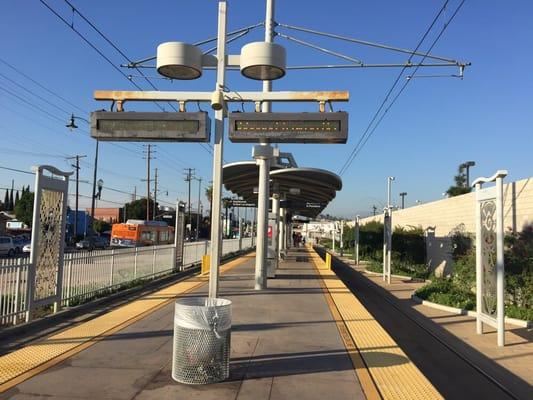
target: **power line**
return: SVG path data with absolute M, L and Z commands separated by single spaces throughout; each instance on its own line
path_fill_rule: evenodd
M 5 75 L 1 73 L 0 72 L 0 76 L 4 78 L 4 79 L 8 81 L 25 91 L 36 97 L 55 108 L 67 114 L 71 114 L 69 112 L 63 108 L 56 105 L 45 98 L 35 93 L 29 89 L 13 80 Z
M 373 128 L 362 143 L 361 145 L 353 155 L 350 161 L 344 170 L 340 174 L 342 175 L 347 169 L 374 133 L 381 122 L 384 118 L 408 85 L 411 81 L 411 79 L 407 79 L 401 88 L 390 103 Z M 450 18 L 445 24 L 437 36 L 432 43 L 427 52 L 428 54 L 440 39 L 445 31 L 449 25 L 453 20 L 465 2 L 467 0 L 463 0 L 456 9 Z M 419 67 L 417 66 L 410 78 L 414 77 Z M 422 61 L 423 63 L 424 59 L 423 57 Z
M 16 67 L 4 60 L 4 59 L 0 58 L 0 62 L 32 82 L 50 94 L 58 98 L 64 102 L 84 113 L 87 113 L 87 111 L 82 109 L 73 103 L 63 97 L 57 93 L 51 90 L 40 83 L 26 74 Z
M 64 122 L 65 121 L 49 112 L 43 108 L 27 100 L 21 96 L 18 95 L 10 90 L 0 86 L 0 90 L 2 90 L 12 96 L 18 99 L 28 105 L 47 115 L 51 118 L 55 119 L 59 121 Z
M 95 45 L 73 26 L 74 23 L 70 24 L 57 12 L 43 0 L 38 0 L 67 26 L 72 30 L 85 42 L 92 48 L 109 64 L 139 90 L 145 91 L 131 79 L 118 67 Z M 64 1 L 71 7 L 72 11 L 76 13 L 86 22 L 109 44 L 131 64 L 133 61 L 110 39 L 76 8 L 68 1 Z M 134 67 L 137 71 L 143 75 L 146 80 L 154 90 L 159 90 L 143 73 L 140 69 L 135 66 Z M 201 143 L 199 143 L 202 148 L 212 155 L 212 148 L 210 144 L 205 145 Z M 165 111 L 158 102 L 153 103 L 163 111 Z M 178 111 L 172 103 L 168 103 L 170 107 L 176 111 Z
M 11 171 L 21 173 L 32 175 L 36 175 L 35 174 L 34 172 L 26 171 L 14 168 L 0 166 L 0 169 L 8 170 Z
M 137 84 L 133 81 L 118 67 L 95 45 L 71 24 L 64 18 L 54 9 L 47 3 L 43 0 L 39 0 L 44 6 L 67 26 L 74 32 L 88 45 L 110 65 L 121 75 L 129 81 L 133 85 L 138 89 L 142 91 L 143 89 Z M 165 110 L 159 104 L 155 103 L 163 112 Z
M 359 147 L 366 138 L 372 126 L 387 102 L 390 96 L 398 84 L 407 66 L 404 66 L 399 73 L 377 110 L 374 114 L 370 122 L 356 144 L 343 165 L 339 171 L 339 175 L 343 175 L 352 162 L 359 150 Z M 439 18 L 446 8 L 446 7 L 450 0 L 447 0 L 440 9 L 425 32 L 415 48 L 411 53 L 408 60 L 408 64 L 411 61 Z

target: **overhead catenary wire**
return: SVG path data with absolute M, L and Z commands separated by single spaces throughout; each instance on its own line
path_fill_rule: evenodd
M 344 173 L 351 163 L 359 153 L 373 134 L 384 118 L 408 85 L 412 79 L 407 79 L 404 83 L 401 88 L 390 103 L 376 123 L 371 131 L 364 140 L 359 148 L 353 156 L 349 164 L 346 168 L 341 174 Z M 432 49 L 438 41 L 446 29 L 449 24 L 454 18 L 466 0 L 462 0 L 462 1 L 450 18 L 449 20 L 444 26 L 436 38 L 431 45 L 428 51 Z M 410 78 L 414 77 L 418 69 L 417 67 L 413 72 L 413 76 Z
M 369 137 L 373 134 L 386 113 L 383 114 L 373 129 L 371 128 L 377 120 L 381 112 L 389 100 L 392 93 L 397 86 L 407 67 L 402 68 L 377 110 L 374 114 L 366 128 L 341 168 L 339 171 L 339 175 L 343 175 L 349 167 L 362 147 L 367 142 Z M 419 41 L 416 47 L 412 52 L 408 61 L 409 63 L 415 55 L 419 54 L 418 50 L 421 46 L 446 8 L 450 0 L 447 0 L 442 6 Z M 453 18 L 464 2 L 464 0 L 459 6 L 452 18 Z M 449 23 L 449 22 L 443 26 L 445 30 Z
M 323 53 L 340 58 L 345 60 L 350 61 L 356 64 L 363 65 L 362 61 L 356 58 L 345 55 L 328 49 L 300 39 L 281 33 L 277 33 L 277 37 L 278 36 L 287 40 L 292 41 L 303 46 L 309 47 Z
M 382 43 L 372 42 L 331 33 L 316 30 L 303 27 L 286 24 L 282 23 L 278 23 L 277 26 L 292 30 L 308 33 L 331 38 L 354 43 L 363 45 L 373 47 L 379 48 L 396 52 L 418 56 L 424 56 L 424 53 L 420 53 L 416 51 L 383 44 Z M 433 59 L 456 64 L 457 61 L 449 58 L 427 54 L 427 58 Z
M 88 44 L 123 76 L 131 82 L 137 88 L 142 91 L 144 90 L 138 85 L 126 74 L 118 67 L 99 49 L 83 35 L 78 30 L 74 28 L 73 24 L 70 24 L 54 10 L 43 0 L 40 0 L 44 5 L 66 24 Z M 68 0 L 64 0 L 71 8 L 73 12 L 77 14 L 111 46 L 114 49 L 124 58 L 128 61 L 130 66 L 133 62 L 120 48 L 91 21 L 82 13 Z M 131 67 L 136 69 L 150 86 L 155 90 L 159 90 L 154 84 L 140 69 L 135 66 Z M 200 142 L 200 146 L 205 149 L 208 153 L 212 154 L 210 150 L 211 148 L 210 144 L 205 145 Z M 168 105 L 175 111 L 179 111 L 174 104 L 168 102 Z M 153 102 L 163 111 L 165 111 L 158 102 Z

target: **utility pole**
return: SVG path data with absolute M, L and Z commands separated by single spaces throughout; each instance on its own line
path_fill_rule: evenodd
M 154 185 L 154 193 L 153 212 L 153 217 L 154 221 L 156 218 L 157 212 L 156 214 L 157 208 L 156 203 L 157 199 L 157 195 L 158 177 L 158 168 L 155 168 Z
M 67 157 L 67 160 L 73 159 L 77 160 L 75 165 L 72 164 L 70 165 L 76 169 L 76 189 L 75 206 L 74 227 L 74 239 L 77 235 L 78 229 L 78 217 L 79 195 L 79 172 L 80 168 L 79 163 L 79 159 L 82 158 L 86 157 L 86 155 L 78 155 L 71 157 Z
M 372 206 L 373 210 L 373 215 L 375 216 L 376 215 L 377 207 L 374 205 Z
M 149 221 L 150 219 L 150 214 L 149 216 L 150 210 L 150 162 L 153 157 L 152 156 L 153 152 L 151 143 L 150 144 L 146 145 L 147 149 L 146 151 L 145 151 L 147 163 L 147 176 L 146 180 L 147 184 L 147 190 L 146 209 L 146 220 Z
M 404 209 L 404 199 L 407 194 L 407 192 L 402 192 L 399 194 L 401 198 L 401 208 Z
M 191 226 L 191 230 L 192 228 L 191 213 L 191 181 L 193 178 L 195 170 L 194 168 L 185 168 L 184 171 L 184 175 L 185 173 L 184 180 L 189 183 L 188 184 L 188 221 Z
M 198 208 L 197 213 L 196 232 L 196 239 L 198 242 L 199 234 L 200 220 L 200 216 L 201 212 L 200 211 L 201 193 L 201 189 L 202 177 L 198 178 L 197 179 L 199 183 L 198 192 Z

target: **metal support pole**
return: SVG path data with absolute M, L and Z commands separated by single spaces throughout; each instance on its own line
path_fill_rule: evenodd
M 354 229 L 354 237 L 355 241 L 354 246 L 354 253 L 355 265 L 359 266 L 359 252 L 360 226 L 360 217 L 361 216 L 357 215 L 355 220 Z
M 277 231 L 279 228 L 280 203 L 280 198 L 278 194 L 274 194 L 272 198 L 272 213 L 275 214 L 275 220 L 273 228 Z M 279 232 L 276 232 L 276 235 L 273 235 L 272 239 L 274 244 L 274 257 L 272 261 L 274 264 L 274 270 L 276 270 L 278 266 L 279 254 L 279 249 L 280 245 L 279 240 Z
M 259 167 L 259 182 L 257 228 L 256 262 L 255 269 L 255 290 L 265 289 L 267 285 L 267 238 L 268 216 L 270 159 L 272 158 L 273 148 L 265 142 L 260 145 L 254 147 L 254 157 Z M 267 0 L 266 5 L 265 28 L 265 42 L 272 42 L 274 34 L 274 23 L 273 19 L 274 11 L 274 0 Z M 263 92 L 270 92 L 272 87 L 271 81 L 263 81 Z M 271 112 L 271 107 L 270 102 L 262 102 L 262 112 Z
M 201 194 L 201 188 L 202 178 L 198 178 L 199 185 L 198 192 L 198 205 L 197 209 L 196 228 L 196 239 L 198 242 L 199 236 L 200 220 L 201 220 L 200 216 L 201 212 L 200 208 Z
M 279 230 L 279 251 L 278 256 L 281 258 L 286 248 L 285 237 L 285 212 L 286 212 L 285 208 L 280 208 L 279 219 L 278 232 Z
M 90 227 L 94 234 L 94 215 L 95 209 L 96 191 L 97 169 L 98 161 L 99 145 L 99 141 L 98 139 L 96 140 L 95 157 L 93 175 L 92 200 L 91 198 L 91 221 Z
M 391 209 L 391 184 L 395 179 L 394 177 L 390 176 L 387 181 L 387 208 Z
M 477 334 L 483 334 L 483 323 L 481 319 L 482 307 L 483 278 L 482 261 L 482 248 L 481 225 L 482 227 L 481 218 L 481 206 L 478 199 L 481 188 L 481 183 L 475 183 L 476 197 L 476 208 L 475 212 L 476 220 L 476 310 L 477 314 L 476 321 L 476 328 Z
M 267 237 L 269 194 L 269 179 L 270 161 L 273 148 L 268 144 L 254 147 L 254 156 L 259 167 L 259 186 L 258 201 L 257 224 L 257 239 L 256 252 L 255 275 L 255 290 L 265 289 L 267 285 Z
M 211 244 L 209 286 L 209 297 L 214 298 L 218 297 L 219 267 L 222 241 L 221 234 L 221 197 L 222 187 L 223 153 L 224 119 L 224 109 L 215 110 L 215 136 L 213 154 L 213 180 L 212 203 L 211 228 Z M 218 22 L 217 55 L 217 81 L 215 91 L 222 91 L 225 87 L 226 51 L 226 37 L 227 5 L 225 0 L 219 1 Z
M 342 220 L 341 219 L 340 237 L 340 256 L 343 256 L 344 243 L 343 239 L 344 229 L 344 221 Z
M 503 178 L 500 176 L 496 178 L 496 240 L 496 275 L 497 279 L 496 283 L 497 297 L 497 338 L 498 346 L 505 346 L 505 302 L 504 255 L 504 232 L 503 193 Z
M 242 251 L 242 246 L 243 228 L 243 221 L 240 217 L 238 221 L 239 237 L 239 251 Z

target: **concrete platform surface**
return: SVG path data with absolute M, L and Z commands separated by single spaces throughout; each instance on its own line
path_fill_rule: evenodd
M 306 259 L 305 254 L 292 251 L 286 261 L 280 264 L 277 278 L 269 281 L 269 289 L 261 292 L 253 291 L 253 271 L 255 258 L 251 257 L 246 263 L 232 269 L 221 278 L 220 296 L 233 301 L 233 317 L 230 379 L 223 383 L 201 386 L 190 386 L 176 383 L 171 377 L 171 363 L 174 304 L 163 307 L 141 320 L 107 337 L 89 348 L 0 395 L 0 399 L 216 399 L 363 399 L 364 395 L 327 304 L 314 268 Z M 205 295 L 205 286 L 188 296 Z

